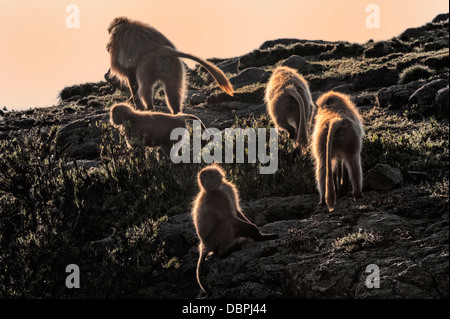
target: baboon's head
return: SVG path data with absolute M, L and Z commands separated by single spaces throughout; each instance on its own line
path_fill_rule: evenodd
M 110 120 L 111 124 L 116 125 L 123 125 L 125 120 L 129 120 L 133 112 L 133 109 L 129 106 L 125 104 L 118 104 L 111 107 L 110 112 Z
M 199 185 L 207 191 L 211 191 L 221 189 L 223 185 L 223 180 L 225 176 L 225 172 L 217 164 L 213 164 L 201 170 L 198 175 L 198 181 Z
M 108 32 L 110 35 L 114 28 L 121 24 L 125 23 L 129 23 L 131 21 L 126 17 L 116 17 L 110 24 L 108 28 Z

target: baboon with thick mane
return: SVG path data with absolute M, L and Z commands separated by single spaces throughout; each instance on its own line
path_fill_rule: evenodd
M 309 127 L 314 114 L 314 103 L 311 96 L 308 84 L 304 78 L 295 70 L 288 67 L 282 66 L 276 68 L 271 76 L 267 85 L 265 97 L 268 112 L 276 127 L 288 132 L 289 138 L 294 140 L 294 147 L 300 147 L 304 154 L 308 146 Z
M 158 30 L 146 24 L 123 17 L 113 19 L 108 29 L 110 36 L 107 48 L 111 58 L 111 72 L 128 85 L 137 109 L 153 110 L 153 88 L 157 81 L 162 82 L 165 88 L 166 101 L 170 110 L 175 114 L 182 111 L 182 102 L 185 92 L 185 71 L 180 58 L 188 58 L 199 63 L 209 71 L 219 85 L 227 93 L 233 96 L 233 88 L 223 72 L 211 63 L 195 56 L 178 51 L 172 43 Z M 136 94 L 145 107 L 143 107 L 136 98 Z
M 197 268 L 197 277 L 198 283 L 203 292 L 207 293 L 201 282 L 201 271 L 202 265 L 207 256 L 211 252 L 216 254 L 220 257 L 224 257 L 230 253 L 231 249 L 238 241 L 241 238 L 249 237 L 256 241 L 268 240 L 278 238 L 277 234 L 261 234 L 257 226 L 249 221 L 242 212 L 239 203 L 239 194 L 234 184 L 226 180 L 226 175 L 222 168 L 217 164 L 213 164 L 206 167 L 199 172 L 197 178 L 200 191 L 193 204 L 192 217 L 200 241 L 199 248 L 199 256 Z
M 317 113 L 315 117 L 315 125 L 312 137 L 312 150 L 315 162 L 317 186 L 320 194 L 320 200 L 319 204 L 327 204 L 329 211 L 333 211 L 336 200 L 336 191 L 335 187 L 340 185 L 335 180 L 339 166 L 337 165 L 342 165 L 341 173 L 342 177 L 341 184 L 345 190 L 348 177 L 351 183 L 354 197 L 358 198 L 362 196 L 362 169 L 360 156 L 364 131 L 361 117 L 356 107 L 347 95 L 337 92 L 331 91 L 322 95 L 317 101 Z

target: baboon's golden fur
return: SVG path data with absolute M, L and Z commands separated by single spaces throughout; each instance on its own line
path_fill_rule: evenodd
M 315 125 L 312 137 L 312 153 L 315 160 L 317 185 L 320 195 L 320 204 L 326 203 L 330 211 L 333 211 L 336 200 L 336 192 L 333 180 L 333 175 L 336 174 L 338 164 L 342 162 L 342 176 L 345 179 L 347 175 L 351 182 L 354 196 L 358 197 L 362 196 L 362 171 L 360 154 L 362 146 L 362 139 L 364 132 L 361 117 L 357 109 L 348 96 L 337 92 L 331 91 L 322 95 L 317 102 L 317 113 L 315 117 Z M 341 183 L 347 183 L 344 179 Z
M 267 85 L 265 99 L 267 106 L 267 110 L 276 127 L 288 132 L 290 138 L 294 140 L 294 145 L 301 148 L 302 152 L 306 152 L 309 141 L 308 137 L 310 124 L 314 113 L 314 103 L 312 100 L 308 84 L 304 78 L 295 70 L 291 68 L 282 66 L 275 69 Z
M 137 108 L 154 109 L 153 100 L 153 88 L 157 81 L 162 82 L 165 88 L 166 100 L 169 109 L 175 114 L 182 111 L 182 104 L 185 92 L 185 70 L 180 58 L 186 58 L 191 59 L 199 63 L 209 71 L 219 85 L 227 93 L 233 96 L 233 88 L 223 72 L 211 63 L 192 55 L 178 51 L 169 39 L 155 28 L 141 22 L 131 20 L 125 17 L 119 17 L 112 21 L 108 29 L 110 36 L 107 46 L 111 59 L 111 72 L 128 85 Z M 136 93 L 143 104 L 143 108 L 135 97 Z

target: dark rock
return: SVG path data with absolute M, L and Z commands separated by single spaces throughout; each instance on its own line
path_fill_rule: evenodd
M 358 106 L 374 106 L 376 101 L 376 95 L 372 93 L 365 93 L 367 94 L 362 94 L 353 97 L 353 102 Z
M 276 46 L 270 49 L 262 50 L 255 50 L 240 57 L 239 62 L 239 69 L 242 70 L 252 67 L 258 67 L 270 65 L 274 65 L 278 62 L 287 58 L 293 55 L 305 56 L 315 56 L 325 52 L 332 50 L 337 46 L 329 43 L 320 44 L 309 41 L 307 42 L 294 44 L 290 46 Z
M 188 214 L 181 214 L 169 218 L 168 222 L 163 225 L 160 230 L 160 239 L 166 243 L 166 248 L 165 249 L 168 254 L 172 256 L 176 256 L 180 257 L 188 253 L 189 249 L 193 246 L 196 246 L 198 243 L 198 239 L 195 228 L 192 222 L 192 217 Z
M 356 57 L 362 55 L 364 48 L 362 45 L 354 43 L 351 44 L 347 42 L 338 42 L 329 50 L 324 50 L 319 53 L 318 60 L 324 60 L 339 59 L 343 57 Z
M 433 23 L 437 23 L 449 20 L 449 13 L 442 13 L 444 14 L 440 14 L 435 17 L 432 21 Z
M 370 88 L 387 87 L 396 84 L 398 79 L 398 72 L 396 69 L 388 68 L 384 66 L 383 68 L 368 71 L 363 74 L 358 75 L 353 81 L 354 86 L 356 90 L 362 90 Z
M 364 58 L 373 58 L 380 57 L 388 55 L 393 52 L 393 48 L 388 45 L 387 42 L 377 42 L 371 47 L 364 50 L 363 55 Z
M 409 171 L 406 173 L 405 180 L 407 181 L 416 184 L 429 180 L 429 175 L 425 172 Z
M 90 95 L 93 94 L 99 94 L 106 84 L 106 82 L 99 82 L 97 83 L 88 83 L 67 87 L 62 90 L 59 95 L 60 99 L 65 101 L 72 97 L 77 96 L 85 97 Z
M 272 40 L 266 41 L 258 48 L 261 50 L 265 50 L 274 47 L 278 45 L 282 45 L 285 46 L 301 42 L 301 40 L 292 38 L 284 38 L 282 39 Z
M 401 40 L 406 41 L 411 39 L 412 38 L 417 38 L 419 37 L 427 34 L 427 32 L 423 27 L 420 27 L 416 28 L 409 28 L 402 33 L 401 32 L 400 38 Z
M 297 55 L 293 55 L 288 58 L 282 63 L 282 66 L 285 66 L 293 68 L 299 70 L 299 71 L 303 69 L 304 67 L 309 65 L 309 63 L 302 57 Z
M 230 83 L 233 85 L 234 89 L 238 89 L 245 86 L 258 83 L 262 83 L 266 82 L 269 78 L 270 76 L 270 72 L 268 72 L 261 68 L 260 68 L 253 67 L 246 69 L 230 79 Z
M 217 67 L 221 69 L 224 73 L 229 73 L 234 74 L 238 72 L 239 58 L 234 58 L 216 64 Z
M 377 98 L 380 106 L 384 108 L 394 109 L 398 109 L 403 106 L 407 105 L 410 97 L 417 89 L 423 85 L 424 81 L 414 81 L 403 85 L 394 85 L 380 89 L 377 93 Z
M 416 104 L 420 106 L 426 106 L 433 105 L 436 99 L 437 92 L 441 89 L 448 85 L 448 80 L 442 79 L 437 79 L 425 84 L 418 89 L 410 96 L 409 100 L 409 104 Z
M 445 87 L 440 89 L 437 93 L 435 98 L 435 102 L 438 107 L 446 113 L 448 117 L 449 109 L 449 85 L 448 85 Z
M 67 99 L 66 98 L 66 102 L 75 102 L 81 99 L 83 97 L 80 95 L 75 95 L 73 96 L 72 96 Z
M 73 121 L 61 127 L 58 132 L 56 143 L 56 151 L 59 157 L 64 156 L 65 158 L 76 159 L 97 159 L 100 155 L 100 150 L 99 146 L 102 138 L 101 129 L 96 126 L 96 123 L 107 122 L 109 121 L 109 114 L 101 114 L 99 115 L 90 115 L 85 118 Z
M 94 108 L 102 107 L 103 105 L 102 103 L 97 100 L 90 100 L 87 105 L 88 106 Z
M 206 100 L 206 96 L 204 93 L 196 91 L 190 90 L 188 90 L 186 96 L 186 102 L 191 105 L 197 105 L 205 102 Z
M 354 85 L 350 83 L 346 84 L 342 84 L 332 88 L 331 90 L 344 93 L 349 92 L 354 90 Z
M 403 176 L 399 169 L 393 168 L 386 164 L 377 164 L 377 165 L 365 173 L 363 179 L 363 189 L 366 190 L 371 190 L 371 189 L 383 191 L 391 190 L 402 186 L 403 182 Z
M 322 44 L 332 45 L 337 42 L 330 41 L 318 40 L 293 39 L 295 38 L 281 38 L 283 39 L 269 40 L 264 42 L 259 48 L 260 50 L 264 50 L 272 48 L 278 45 L 287 46 L 288 46 L 299 43 L 299 44 L 310 43 L 315 44 L 319 44 L 324 45 Z
M 86 98 L 88 97 L 84 98 L 83 98 L 79 100 L 78 101 L 77 103 L 78 105 L 87 106 L 89 102 L 92 99 L 90 98 Z

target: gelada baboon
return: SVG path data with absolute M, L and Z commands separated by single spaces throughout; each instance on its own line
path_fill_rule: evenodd
M 288 132 L 289 138 L 294 140 L 294 147 L 300 147 L 304 154 L 308 146 L 309 127 L 314 113 L 314 103 L 312 100 L 308 84 L 305 79 L 292 68 L 282 66 L 275 69 L 267 85 L 265 97 L 268 112 L 276 127 Z
M 352 185 L 353 196 L 357 198 L 362 197 L 362 171 L 360 154 L 362 146 L 362 139 L 364 132 L 361 117 L 357 109 L 348 96 L 341 93 L 331 91 L 322 95 L 317 102 L 317 113 L 315 117 L 315 126 L 312 137 L 312 150 L 315 162 L 316 170 L 316 179 L 317 185 L 320 195 L 320 205 L 327 204 L 329 211 L 333 211 L 336 200 L 336 193 L 335 186 L 340 184 L 335 179 L 339 168 L 338 165 L 341 164 L 341 185 L 346 189 L 347 179 L 349 178 Z
M 153 110 L 153 86 L 159 81 L 164 84 L 167 105 L 174 114 L 182 111 L 182 100 L 184 96 L 185 84 L 185 71 L 180 58 L 186 58 L 196 61 L 208 70 L 222 89 L 229 95 L 233 95 L 233 88 L 223 72 L 211 63 L 192 55 L 178 51 L 172 43 L 164 35 L 154 28 L 141 22 L 131 20 L 125 17 L 118 17 L 113 20 L 108 29 L 111 36 L 107 45 L 107 49 L 111 58 L 111 72 L 128 85 L 137 109 Z M 143 108 L 139 103 L 135 93 L 144 105 Z
M 231 252 L 231 248 L 242 238 L 249 237 L 256 241 L 268 240 L 278 238 L 277 234 L 261 234 L 257 226 L 249 221 L 242 212 L 239 203 L 239 197 L 238 192 L 234 184 L 226 180 L 225 173 L 221 167 L 216 164 L 212 164 L 201 170 L 198 174 L 198 183 L 200 190 L 193 204 L 192 217 L 200 241 L 199 248 L 199 256 L 197 268 L 197 277 L 198 283 L 203 292 L 207 293 L 201 282 L 201 271 L 202 265 L 207 255 L 211 252 L 221 257 L 225 257 Z
M 110 108 L 110 120 L 111 124 L 118 126 L 120 131 L 124 135 L 128 147 L 133 148 L 135 139 L 137 143 L 143 143 L 143 146 L 154 147 L 161 146 L 167 155 L 170 153 L 170 148 L 176 141 L 170 140 L 170 135 L 173 129 L 178 128 L 186 128 L 186 120 L 191 119 L 200 121 L 204 129 L 206 129 L 202 121 L 194 115 L 181 113 L 177 114 L 169 114 L 160 112 L 144 111 L 135 110 L 130 106 L 126 104 L 116 104 Z

